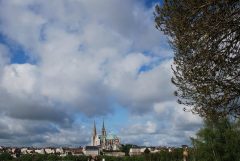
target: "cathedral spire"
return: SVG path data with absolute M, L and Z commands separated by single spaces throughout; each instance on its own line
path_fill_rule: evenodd
M 95 119 L 94 121 L 93 131 L 92 138 L 92 146 L 96 146 L 96 143 L 97 133 Z
M 94 121 L 93 134 L 93 136 L 96 136 L 97 135 L 96 128 L 96 124 L 94 119 Z
M 107 136 L 105 127 L 104 122 L 104 118 L 103 120 L 102 133 L 102 141 L 101 145 L 102 149 L 105 149 L 106 147 L 106 138 Z
M 106 131 L 104 123 L 104 119 L 103 119 L 102 132 L 102 136 L 105 136 L 106 138 Z
M 105 131 L 104 120 L 103 118 L 103 124 L 102 129 L 104 129 Z

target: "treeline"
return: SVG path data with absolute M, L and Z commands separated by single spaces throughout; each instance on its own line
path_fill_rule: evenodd
M 106 161 L 182 161 L 183 159 L 183 149 L 181 148 L 176 148 L 178 149 L 174 149 L 172 152 L 164 151 L 160 151 L 162 152 L 152 154 L 152 153 L 140 155 L 141 156 L 128 156 L 122 157 L 104 156 L 99 156 L 94 160 L 98 161 L 102 161 L 103 157 Z M 76 156 L 70 155 L 63 157 L 57 156 L 59 155 L 49 154 L 28 154 L 22 155 L 18 158 L 13 158 L 10 154 L 6 153 L 2 153 L 1 155 L 0 153 L 0 160 L 3 161 L 86 161 L 90 160 L 91 157 L 87 156 Z M 193 153 L 193 151 L 190 147 L 189 152 L 189 161 L 194 161 Z
M 87 156 L 77 156 L 69 155 L 62 157 L 58 155 L 52 154 L 27 154 L 21 155 L 21 156 L 17 158 L 13 158 L 10 154 L 5 152 L 5 153 L 0 154 L 0 161 L 88 161 L 89 157 Z
M 182 148 L 178 148 L 180 149 L 175 149 L 175 150 L 171 152 L 165 151 L 161 151 L 160 153 L 150 154 L 144 154 L 140 156 L 128 156 L 122 157 L 104 156 L 99 156 L 94 160 L 99 161 L 97 160 L 102 161 L 103 157 L 105 160 L 106 161 L 181 161 L 183 160 L 182 153 Z M 91 158 L 87 156 L 74 156 L 70 155 L 63 157 L 57 156 L 59 155 L 49 154 L 28 154 L 22 155 L 18 158 L 13 158 L 10 154 L 6 153 L 2 153 L 1 155 L 0 153 L 0 160 L 3 161 L 87 161 Z

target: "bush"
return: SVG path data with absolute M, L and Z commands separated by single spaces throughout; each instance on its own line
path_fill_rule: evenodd
M 1 154 L 0 155 L 0 160 L 2 161 L 5 160 L 3 161 L 8 160 L 12 160 L 13 157 L 9 154 L 10 153 L 5 152 Z

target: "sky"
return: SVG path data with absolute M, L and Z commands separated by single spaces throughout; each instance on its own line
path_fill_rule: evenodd
M 187 112 L 183 112 L 183 106 L 176 103 L 177 98 L 172 95 L 175 89 L 170 80 L 173 74 L 171 69 L 173 52 L 168 43 L 168 38 L 155 28 L 153 12 L 155 4 L 162 2 L 143 0 L 50 0 L 6 0 L 0 0 L 0 130 L 0 145 L 5 146 L 79 146 L 90 145 L 94 119 L 96 121 L 98 133 L 101 131 L 102 123 L 104 118 L 107 133 L 114 133 L 118 135 L 123 143 L 151 146 L 180 146 L 184 144 L 190 144 L 190 139 L 202 125 L 202 120 L 197 116 Z

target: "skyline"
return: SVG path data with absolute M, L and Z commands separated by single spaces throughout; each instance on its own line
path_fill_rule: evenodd
M 178 146 L 184 144 L 190 144 L 190 139 L 201 126 L 203 121 L 197 116 L 183 111 L 183 106 L 176 103 L 177 98 L 172 95 L 175 88 L 170 79 L 173 74 L 171 70 L 173 52 L 168 43 L 168 38 L 155 28 L 153 12 L 155 4 L 159 1 L 133 0 L 114 1 L 110 0 L 99 1 L 75 0 L 68 1 L 60 0 L 47 1 L 41 0 L 11 0 L 7 1 L 0 1 L 0 109 L 0 145 L 41 146 L 90 145 L 93 121 L 96 120 L 96 127 L 101 127 L 101 122 L 104 118 L 106 128 L 121 137 L 121 143 L 127 143 L 140 145 L 165 146 Z

